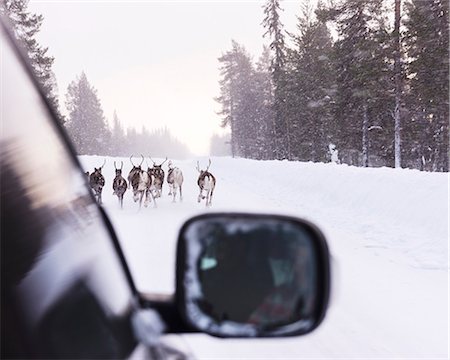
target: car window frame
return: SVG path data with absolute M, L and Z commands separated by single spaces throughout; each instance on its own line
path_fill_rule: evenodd
M 8 20 L 5 16 L 0 15 L 0 30 L 7 43 L 5 46 L 8 45 L 23 71 L 25 76 L 33 87 L 39 97 L 44 113 L 46 112 L 46 117 L 66 152 L 67 157 L 72 161 L 73 168 L 85 177 L 81 164 L 76 155 L 75 149 L 62 125 L 60 120 L 44 93 L 41 86 L 34 75 L 32 67 L 28 61 L 28 57 L 24 49 L 18 41 L 16 40 Z M 139 294 L 120 242 L 111 222 L 104 209 L 96 202 L 93 194 L 86 180 L 85 185 L 91 199 L 92 204 L 95 204 L 104 227 L 108 234 L 123 270 L 135 304 L 139 304 Z

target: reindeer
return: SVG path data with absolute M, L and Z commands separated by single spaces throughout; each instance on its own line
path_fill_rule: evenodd
M 144 161 L 144 156 L 141 154 L 142 160 L 139 166 L 136 166 L 132 161 L 132 155 L 130 158 L 130 162 L 132 163 L 133 167 L 128 176 L 128 179 L 130 186 L 133 190 L 133 199 L 135 202 L 139 201 L 139 208 L 141 208 L 143 198 L 145 194 L 144 206 L 147 207 L 150 201 L 149 194 L 152 195 L 150 190 L 152 179 L 148 172 L 141 169 L 141 166 Z M 153 196 L 150 197 L 154 200 Z
M 102 166 L 98 168 L 94 168 L 94 172 L 92 172 L 89 176 L 89 183 L 91 187 L 94 191 L 94 195 L 96 200 L 98 204 L 102 204 L 102 191 L 105 184 L 105 180 L 104 177 L 101 172 L 106 162 L 106 158 Z
M 175 202 L 177 191 L 178 187 L 180 191 L 180 201 L 182 201 L 182 193 L 183 175 L 181 170 L 177 167 L 172 167 L 172 163 L 173 162 L 169 161 L 168 166 L 168 170 L 167 181 L 169 185 L 169 191 L 168 195 L 172 195 L 173 193 L 173 202 Z
M 157 198 L 161 197 L 162 191 L 162 187 L 164 180 L 165 174 L 163 168 L 162 170 L 162 166 L 167 160 L 167 156 L 166 158 L 160 165 L 156 165 L 155 161 L 150 157 L 149 156 L 150 159 L 153 163 L 153 167 L 151 170 L 151 175 L 153 176 L 152 193 L 155 198 Z
M 199 176 L 197 181 L 200 191 L 198 198 L 198 202 L 200 203 L 202 199 L 206 199 L 206 207 L 211 206 L 212 202 L 212 198 L 214 190 L 216 184 L 216 180 L 214 176 L 208 171 L 211 164 L 211 160 L 209 158 L 209 164 L 205 171 L 200 170 L 199 163 L 197 160 L 197 171 L 199 172 Z M 205 191 L 206 195 L 203 195 L 203 191 Z
M 132 165 L 133 166 L 128 175 L 127 180 L 128 178 L 129 187 L 132 188 L 132 179 L 135 174 L 136 173 L 142 171 L 141 167 L 143 162 L 144 162 L 144 158 L 142 154 L 141 153 L 142 160 L 138 167 L 133 163 L 132 159 L 133 155 L 130 156 L 130 161 Z
M 117 168 L 116 163 L 114 160 L 115 173 L 115 177 L 113 181 L 113 191 L 114 189 L 113 195 L 117 195 L 118 197 L 119 203 L 121 208 L 123 208 L 123 198 L 128 186 L 126 180 L 123 178 L 122 173 L 123 163 L 121 160 L 121 168 L 119 169 Z

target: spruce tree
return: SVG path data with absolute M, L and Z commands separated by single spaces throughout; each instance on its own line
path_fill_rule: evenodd
M 290 60 L 290 78 L 292 83 L 288 98 L 293 100 L 286 102 L 293 108 L 290 112 L 292 117 L 290 121 L 292 125 L 293 133 L 295 139 L 292 145 L 294 157 L 306 161 L 328 161 L 328 146 L 335 136 L 336 128 L 332 111 L 336 91 L 334 67 L 332 60 L 332 42 L 330 34 L 325 24 L 314 17 L 311 4 L 307 1 L 303 8 L 302 14 L 299 18 L 298 28 L 299 34 L 293 36 L 296 47 L 291 53 Z
M 289 117 L 284 114 L 286 98 L 286 86 L 287 76 L 285 72 L 286 53 L 284 29 L 280 17 L 280 13 L 282 10 L 280 6 L 280 0 L 268 0 L 263 8 L 265 17 L 262 23 L 266 30 L 263 36 L 268 36 L 271 38 L 270 47 L 272 55 L 271 71 L 274 89 L 274 98 L 273 107 L 275 131 L 274 146 L 274 157 L 278 159 L 291 158 L 291 139 Z
M 388 114 L 394 107 L 394 100 L 392 96 L 393 82 L 392 73 L 389 69 L 390 37 L 387 26 L 387 20 L 384 15 L 383 0 L 348 0 L 337 3 L 334 7 L 322 10 L 319 15 L 324 20 L 334 21 L 338 34 L 338 39 L 334 44 L 334 59 L 337 85 L 335 115 L 341 129 L 338 139 L 338 149 L 345 162 L 356 165 L 369 166 L 369 155 L 376 155 L 384 158 L 386 165 L 391 165 L 392 159 L 393 131 L 392 120 Z
M 41 46 L 36 39 L 36 35 L 40 30 L 42 23 L 44 19 L 42 15 L 32 14 L 27 10 L 28 0 L 0 0 L 0 14 L 6 17 L 9 21 L 16 39 L 23 48 L 25 52 L 28 56 L 29 62 L 36 78 L 49 102 L 55 111 L 62 124 L 65 120 L 60 112 L 59 105 L 57 83 L 52 68 L 54 58 L 48 55 L 48 48 Z
M 394 119 L 395 123 L 394 128 L 394 145 L 395 167 L 400 169 L 401 165 L 401 114 L 402 90 L 403 86 L 402 77 L 401 50 L 400 22 L 401 20 L 401 0 L 395 0 L 395 15 L 393 36 L 394 44 L 394 67 L 395 89 L 395 100 Z
M 256 80 L 255 71 L 250 56 L 243 46 L 232 40 L 232 49 L 226 52 L 219 58 L 221 75 L 220 86 L 220 95 L 215 99 L 221 104 L 222 108 L 219 114 L 222 115 L 222 127 L 230 126 L 231 132 L 231 145 L 232 155 L 253 158 L 259 157 L 258 152 L 258 134 L 260 127 L 261 118 L 259 112 L 254 110 L 257 102 Z
M 221 109 L 219 113 L 222 117 L 221 127 L 225 127 L 229 126 L 231 132 L 230 139 L 231 153 L 233 157 L 237 154 L 237 137 L 235 113 L 235 85 L 237 73 L 236 65 L 234 57 L 234 54 L 237 50 L 238 44 L 234 41 L 232 41 L 232 49 L 223 54 L 218 60 L 220 63 L 220 72 L 221 78 L 219 82 L 220 88 L 220 95 L 214 99 L 221 105 Z
M 275 129 L 273 107 L 274 98 L 273 87 L 273 83 L 270 70 L 271 62 L 271 58 L 270 49 L 264 45 L 262 53 L 256 64 L 255 79 L 255 101 L 254 108 L 257 118 L 257 125 L 255 129 L 256 145 L 256 159 L 273 159 L 274 157 L 273 141 L 275 134 Z
M 66 124 L 67 130 L 77 150 L 78 154 L 89 155 L 99 154 L 104 155 L 109 154 L 110 150 L 110 143 L 111 135 L 106 123 L 96 89 L 90 85 L 84 72 L 82 72 L 80 76 L 69 84 L 66 96 L 66 106 L 69 113 L 69 117 Z
M 405 125 L 404 132 L 408 142 L 408 151 L 406 155 L 411 165 L 415 166 L 414 157 L 421 159 L 420 168 L 429 171 L 448 171 L 449 167 L 449 66 L 449 4 L 447 0 L 435 0 L 431 1 L 411 0 L 406 4 L 406 18 L 405 25 L 407 29 L 405 39 L 408 62 L 407 66 L 409 91 L 408 96 L 408 105 L 411 122 Z

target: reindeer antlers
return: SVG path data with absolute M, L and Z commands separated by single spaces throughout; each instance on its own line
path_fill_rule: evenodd
M 114 165 L 116 171 L 117 170 L 116 161 L 114 161 Z M 122 170 L 123 166 L 123 161 L 121 161 L 121 166 L 120 170 Z
M 168 159 L 166 156 L 165 160 L 158 166 L 162 166 Z M 154 166 L 156 166 L 156 162 L 149 156 L 150 160 L 153 162 Z
M 141 153 L 142 160 L 139 166 L 141 166 L 144 161 L 144 157 Z M 132 156 L 131 154 L 130 159 L 131 164 L 132 162 L 133 167 L 135 167 L 135 165 L 132 161 L 133 154 Z
M 208 171 L 211 164 L 211 159 L 209 159 L 209 162 L 207 167 L 205 171 L 206 172 Z M 197 168 L 196 168 L 200 173 L 201 171 L 199 165 L 199 161 L 197 161 Z
M 106 163 L 106 158 L 105 158 L 103 163 L 101 167 L 99 168 L 102 169 Z

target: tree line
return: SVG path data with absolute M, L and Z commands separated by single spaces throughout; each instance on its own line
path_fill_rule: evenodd
M 89 82 L 83 71 L 78 78 L 70 83 L 66 96 L 66 105 L 68 112 L 68 116 L 65 126 L 79 154 L 98 154 L 114 156 L 129 156 L 133 154 L 144 154 L 154 157 L 168 157 L 182 159 L 190 156 L 188 147 L 172 136 L 167 128 L 149 131 L 144 125 L 140 132 L 131 126 L 125 130 L 116 112 L 114 112 L 111 128 L 107 123 L 96 90 Z
M 58 90 L 56 80 L 52 68 L 54 58 L 48 54 L 48 48 L 41 46 L 36 38 L 44 19 L 42 15 L 32 14 L 28 9 L 28 0 L 0 0 L 0 15 L 8 21 L 16 39 L 28 57 L 29 62 L 36 78 L 48 101 L 55 111 L 61 123 L 66 129 L 79 155 L 91 155 L 130 156 L 130 154 L 144 154 L 154 157 L 168 156 L 174 158 L 187 158 L 190 153 L 188 147 L 172 136 L 167 128 L 159 129 L 150 131 L 143 126 L 140 132 L 131 127 L 125 130 L 115 111 L 111 127 L 104 115 L 96 89 L 90 84 L 84 72 L 69 84 L 66 95 L 66 102 L 67 116 L 62 114 L 58 98 Z
M 448 171 L 449 161 L 449 46 L 448 0 L 338 0 L 326 3 L 320 1 L 315 5 L 309 0 L 302 1 L 295 34 L 284 31 L 280 18 L 281 11 L 280 0 L 267 0 L 263 7 L 265 36 L 271 40 L 255 64 L 243 45 L 233 40 L 230 49 L 219 58 L 220 70 L 220 94 L 216 99 L 221 105 L 222 127 L 230 127 L 232 155 L 258 159 L 281 159 L 324 162 L 332 160 L 333 149 L 337 149 L 339 161 L 356 166 L 385 166 L 411 168 L 430 171 Z

